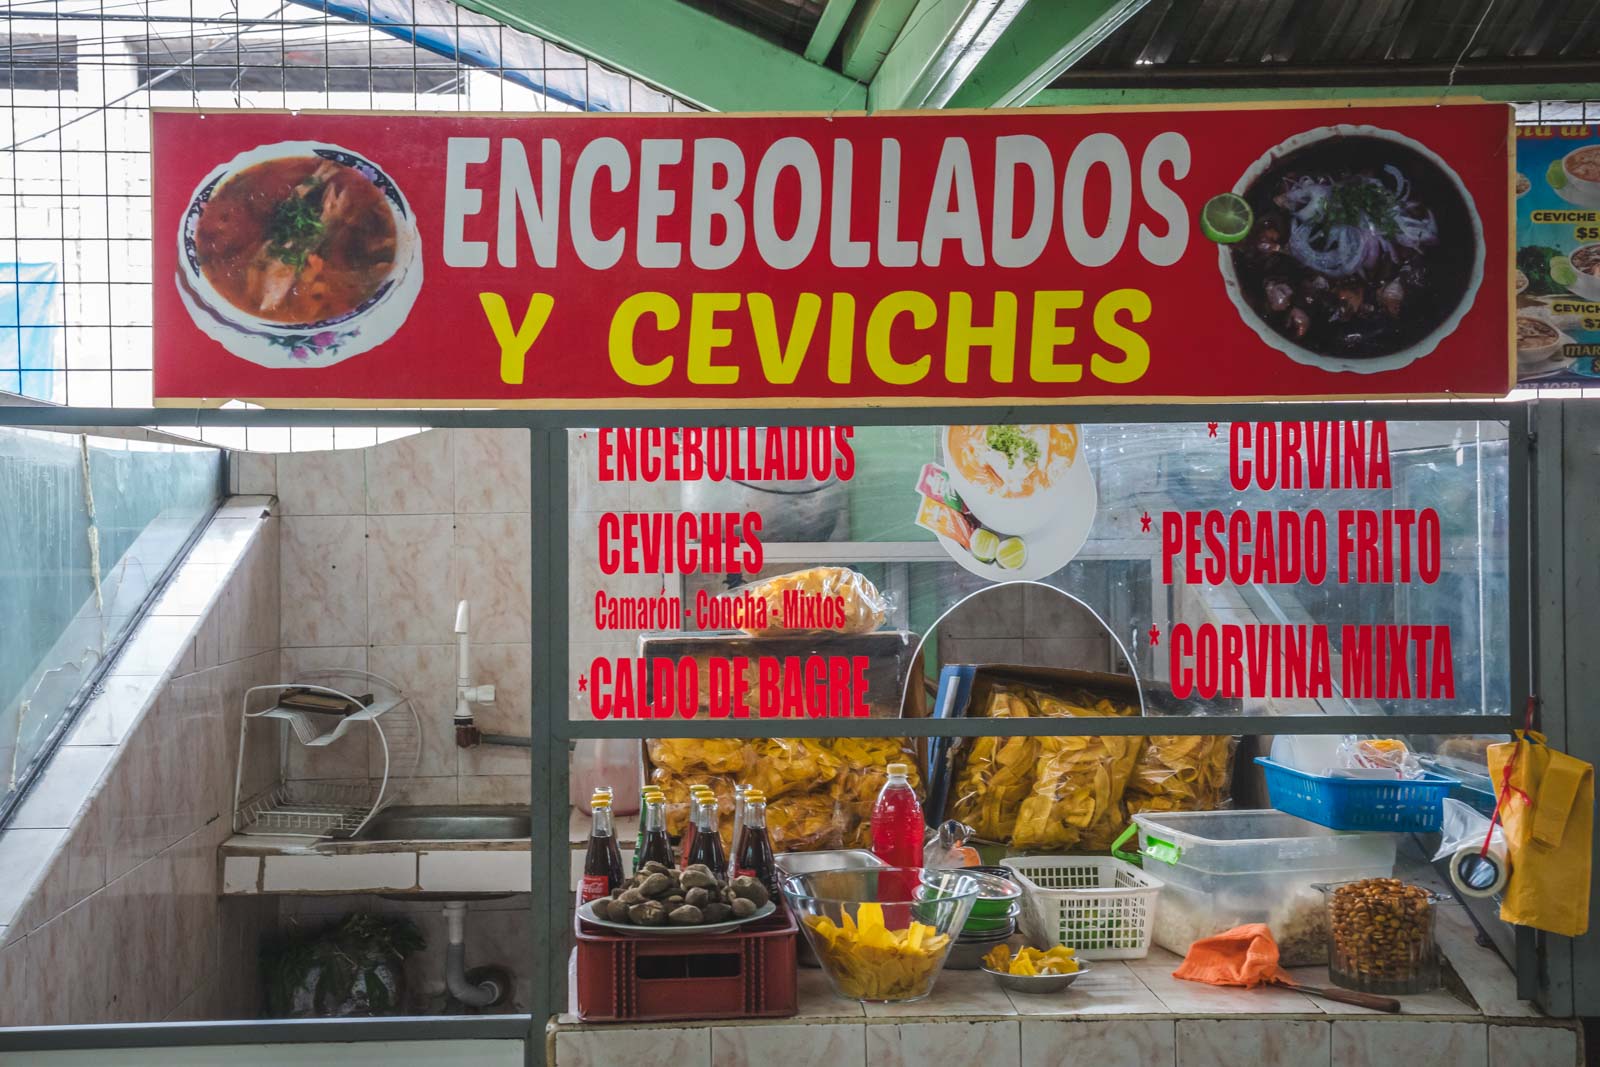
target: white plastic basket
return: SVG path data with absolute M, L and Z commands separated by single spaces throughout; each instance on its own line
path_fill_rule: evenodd
M 1117 858 L 1100 856 L 1022 856 L 1003 859 L 1003 865 L 1014 871 L 1025 892 L 1021 920 L 1024 933 L 1039 946 L 1050 947 L 1059 944 L 1072 947 L 1080 958 L 1092 960 L 1135 959 L 1148 955 L 1161 882 L 1139 868 Z

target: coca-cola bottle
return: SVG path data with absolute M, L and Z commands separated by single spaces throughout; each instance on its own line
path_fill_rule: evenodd
M 624 875 L 619 846 L 615 838 L 610 796 L 597 791 L 591 799 L 592 825 L 580 888 L 579 904 L 585 903 L 608 895 L 622 883 Z
M 693 810 L 695 834 L 686 864 L 703 864 L 713 872 L 725 870 L 727 866 L 727 858 L 719 831 L 717 800 L 714 794 L 701 794 L 694 802 Z
M 751 785 L 741 783 L 734 786 L 733 817 L 732 835 L 730 841 L 730 855 L 728 869 L 722 873 L 730 880 L 737 876 L 736 862 L 741 840 L 747 796 L 753 789 Z
M 664 809 L 664 798 L 658 794 L 646 797 L 642 824 L 643 828 L 642 843 L 640 850 L 640 864 L 655 861 L 669 867 L 673 865 L 674 859 L 665 824 Z
M 698 828 L 698 821 L 695 816 L 696 807 L 711 790 L 705 785 L 690 785 L 688 799 L 688 818 L 679 844 L 680 848 L 678 866 L 685 867 L 691 862 L 690 855 Z
M 775 859 L 766 827 L 766 802 L 764 794 L 755 789 L 746 794 L 741 836 L 732 866 L 736 876 L 754 877 L 764 884 L 774 902 L 781 902 Z

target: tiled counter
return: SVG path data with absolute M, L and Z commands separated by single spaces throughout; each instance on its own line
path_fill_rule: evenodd
M 1574 1022 L 1542 1019 L 1532 1007 L 1516 999 L 1511 975 L 1492 952 L 1476 945 L 1466 916 L 1441 910 L 1439 940 L 1451 965 L 1453 991 L 1403 998 L 1403 1016 L 1389 1016 L 1279 988 L 1225 989 L 1172 979 L 1179 958 L 1157 948 L 1143 961 L 1091 963 L 1093 970 L 1061 995 L 1008 994 L 981 972 L 945 972 L 929 999 L 906 1005 L 864 1005 L 834 997 L 820 970 L 801 968 L 798 1016 L 776 1021 L 590 1025 L 564 1014 L 548 1035 L 556 1067 L 631 1067 L 643 1063 L 670 1063 L 677 1067 L 732 1067 L 759 1063 L 825 1064 L 829 1067 L 925 1067 L 931 1063 L 996 1067 L 1388 1067 L 1405 1064 L 1457 1067 L 1575 1067 L 1582 1063 L 1581 1037 Z M 1303 983 L 1329 985 L 1325 967 L 1291 972 Z

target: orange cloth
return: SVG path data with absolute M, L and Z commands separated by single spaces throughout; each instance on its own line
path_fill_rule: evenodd
M 1279 965 L 1279 950 L 1267 926 L 1259 923 L 1243 925 L 1216 935 L 1193 942 L 1183 962 L 1173 974 L 1176 978 L 1218 985 L 1253 987 L 1260 984 L 1286 981 L 1291 978 Z

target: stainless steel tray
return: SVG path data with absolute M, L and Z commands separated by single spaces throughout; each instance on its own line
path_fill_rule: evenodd
M 806 852 L 788 852 L 776 854 L 775 861 L 782 875 L 790 876 L 814 873 L 819 871 L 843 868 L 856 869 L 887 866 L 873 852 L 862 849 L 843 849 Z M 797 963 L 803 966 L 818 968 L 820 964 L 812 951 L 805 932 L 801 930 L 797 942 Z

